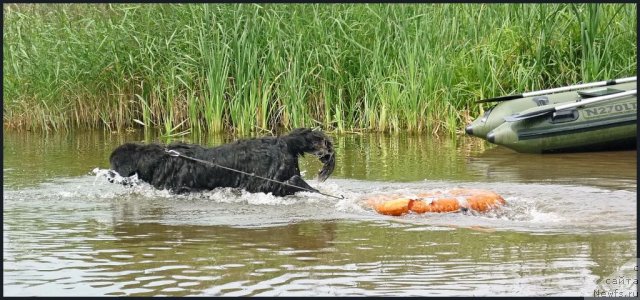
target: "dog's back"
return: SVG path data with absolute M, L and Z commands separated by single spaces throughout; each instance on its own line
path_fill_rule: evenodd
M 273 178 L 277 180 L 285 180 L 292 176 L 289 172 L 282 172 L 283 166 L 295 164 L 297 169 L 297 159 L 287 152 L 287 147 L 284 142 L 274 137 L 257 138 L 241 140 L 211 148 L 203 147 L 199 145 L 178 142 L 167 145 L 155 144 L 126 143 L 114 149 L 110 157 L 111 169 L 115 171 L 121 176 L 126 177 L 137 174 L 139 179 L 149 183 L 159 189 L 169 189 L 176 192 L 194 191 L 219 187 L 239 187 L 254 192 L 275 188 L 269 186 L 270 182 L 243 174 L 242 172 L 270 178 L 276 173 L 282 173 L 283 178 Z M 165 150 L 175 150 L 184 157 L 171 157 Z M 188 157 L 210 162 L 210 164 L 191 160 L 184 158 Z M 220 168 L 215 166 L 222 166 L 226 168 Z M 234 172 L 230 169 L 239 170 Z

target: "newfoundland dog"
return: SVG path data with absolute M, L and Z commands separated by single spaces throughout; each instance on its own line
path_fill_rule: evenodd
M 317 156 L 324 165 L 318 174 L 318 179 L 323 182 L 331 175 L 335 166 L 334 148 L 331 141 L 323 132 L 305 128 L 298 128 L 283 136 L 246 139 L 211 148 L 178 142 L 169 145 L 128 143 L 119 146 L 110 154 L 110 168 L 125 178 L 137 174 L 138 178 L 160 189 L 167 189 L 176 193 L 183 193 L 192 191 L 209 190 L 220 187 L 242 188 L 250 192 L 272 193 L 277 196 L 290 195 L 300 191 L 318 191 L 307 184 L 301 177 L 298 163 L 299 157 L 307 153 Z

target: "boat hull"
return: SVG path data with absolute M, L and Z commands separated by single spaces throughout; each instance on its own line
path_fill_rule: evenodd
M 627 96 L 589 104 L 583 106 L 526 118 L 512 122 L 506 122 L 504 118 L 538 106 L 551 106 L 572 103 L 586 98 L 585 94 L 605 91 L 628 91 L 636 88 L 636 81 L 607 87 L 594 88 L 512 100 L 501 102 L 489 110 L 481 117 L 473 121 L 466 129 L 467 133 L 487 140 L 492 143 L 507 147 L 518 152 L 533 153 L 580 152 L 594 151 L 625 150 L 637 148 L 637 96 Z
M 546 116 L 536 117 L 513 122 L 505 122 L 487 134 L 487 141 L 504 146 L 519 152 L 530 153 L 586 152 L 591 151 L 602 151 L 635 149 L 637 144 L 637 99 L 636 96 L 610 101 L 555 113 L 551 113 Z
M 530 97 L 500 102 L 486 111 L 482 116 L 476 119 L 467 126 L 465 130 L 467 134 L 486 139 L 488 133 L 504 123 L 505 123 L 504 117 L 516 114 L 522 111 L 535 107 L 551 104 L 563 104 L 576 101 L 582 98 L 578 92 L 585 91 L 585 89 L 578 91 L 572 91 L 553 94 Z M 636 81 L 619 84 L 605 88 L 616 89 L 626 91 L 636 88 Z

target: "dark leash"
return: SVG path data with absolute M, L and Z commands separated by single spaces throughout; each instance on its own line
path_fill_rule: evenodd
M 320 194 L 325 196 L 334 198 L 339 199 L 344 199 L 344 196 L 338 197 L 333 195 L 327 194 L 317 191 L 312 190 L 302 187 L 294 185 L 268 178 L 257 175 L 228 167 L 223 166 L 209 161 L 203 160 L 188 156 L 182 154 L 174 150 L 170 150 L 165 148 L 165 152 L 170 156 L 175 157 L 180 157 L 197 162 L 217 167 L 231 171 L 243 174 L 249 176 L 258 178 L 280 184 L 301 189 L 306 191 Z

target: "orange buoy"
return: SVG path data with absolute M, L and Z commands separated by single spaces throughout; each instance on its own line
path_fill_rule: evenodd
M 411 212 L 418 213 L 425 213 L 429 212 L 436 213 L 454 212 L 466 209 L 468 209 L 480 212 L 485 212 L 495 207 L 505 205 L 506 201 L 498 194 L 489 190 L 475 189 L 454 189 L 446 192 L 439 191 L 420 193 L 412 195 L 403 195 L 395 194 L 379 195 L 367 198 L 366 203 L 374 208 L 378 213 L 387 215 L 398 216 Z

